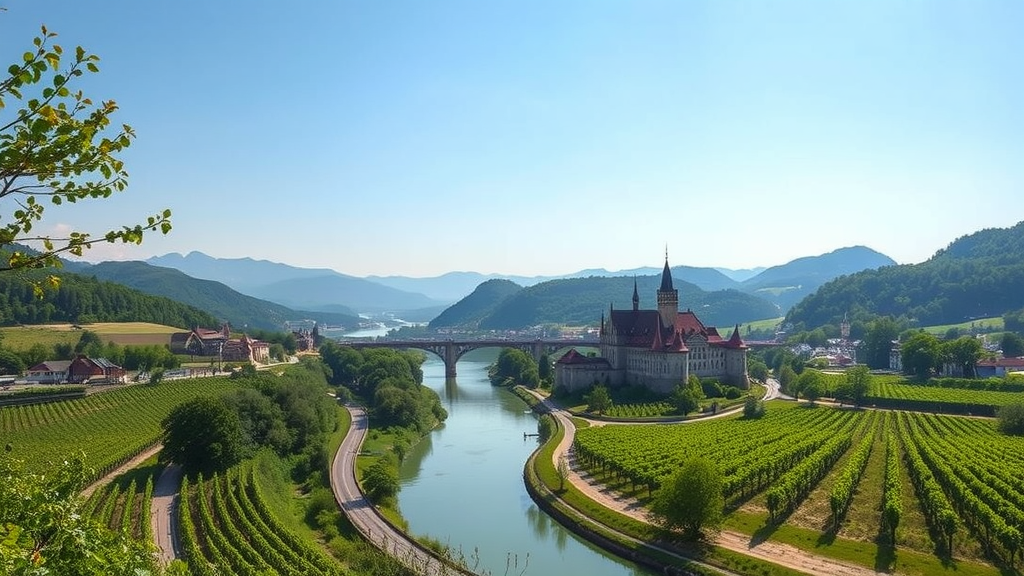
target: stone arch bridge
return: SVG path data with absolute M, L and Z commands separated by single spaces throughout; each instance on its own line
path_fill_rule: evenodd
M 456 377 L 456 363 L 465 353 L 482 348 L 516 348 L 532 355 L 538 363 L 542 355 L 546 353 L 550 354 L 560 349 L 570 347 L 597 347 L 600 342 L 596 339 L 549 339 L 523 340 L 505 339 L 483 340 L 416 340 L 338 341 L 340 345 L 358 349 L 373 348 L 416 349 L 433 353 L 442 359 L 445 365 L 446 378 Z

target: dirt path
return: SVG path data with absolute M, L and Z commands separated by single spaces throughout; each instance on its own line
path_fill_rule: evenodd
M 178 539 L 177 518 L 177 506 L 182 477 L 182 470 L 180 466 L 175 464 L 170 464 L 162 470 L 154 487 L 151 505 L 151 524 L 154 540 L 159 550 L 159 562 L 166 567 L 170 562 L 179 557 L 180 544 Z
M 789 545 L 770 541 L 755 543 L 750 536 L 739 533 L 724 531 L 717 536 L 716 544 L 724 548 L 815 576 L 874 576 L 885 574 L 861 566 L 853 565 L 810 553 Z M 560 458 L 565 454 L 569 467 L 569 481 L 585 495 L 601 505 L 647 523 L 651 523 L 647 510 L 634 499 L 625 497 L 597 482 L 579 467 L 571 447 L 575 433 L 575 427 L 568 413 L 556 408 L 545 399 L 544 401 L 567 432 L 553 453 L 553 464 L 557 467 Z
M 93 492 L 111 482 L 113 479 L 131 469 L 138 467 L 141 463 L 159 453 L 162 447 L 161 443 L 147 449 L 85 488 L 81 494 L 83 498 L 89 498 Z

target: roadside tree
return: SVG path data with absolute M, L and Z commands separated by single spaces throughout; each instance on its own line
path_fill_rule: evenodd
M 697 457 L 685 461 L 678 470 L 659 490 L 655 495 L 651 510 L 657 520 L 665 527 L 671 529 L 680 529 L 684 537 L 691 540 L 698 540 L 706 531 L 716 529 L 721 523 L 723 517 L 724 501 L 723 493 L 724 477 L 716 465 L 706 458 Z
M 380 503 L 396 496 L 401 488 L 397 472 L 394 465 L 390 464 L 384 457 L 377 459 L 367 468 L 362 477 L 363 489 L 370 500 Z
M 849 395 L 849 400 L 859 406 L 870 391 L 871 383 L 871 375 L 869 369 L 865 366 L 859 365 L 847 369 L 845 373 L 845 378 L 846 390 Z
M 220 399 L 209 397 L 200 397 L 176 406 L 163 422 L 163 457 L 181 465 L 187 472 L 219 470 L 225 469 L 241 460 L 244 455 L 245 445 L 240 419 L 237 414 Z

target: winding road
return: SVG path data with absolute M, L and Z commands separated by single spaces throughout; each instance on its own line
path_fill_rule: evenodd
M 390 525 L 361 492 L 356 477 L 356 458 L 369 428 L 365 409 L 350 406 L 348 409 L 352 417 L 351 427 L 333 461 L 331 472 L 331 483 L 335 498 L 350 521 L 367 540 L 418 573 L 430 576 L 469 574 L 441 561 L 423 547 L 413 541 L 403 532 Z

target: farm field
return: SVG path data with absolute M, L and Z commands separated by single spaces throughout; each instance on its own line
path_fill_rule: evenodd
M 86 466 L 95 471 L 91 479 L 99 477 L 158 441 L 161 433 L 160 423 L 176 405 L 198 396 L 215 394 L 234 389 L 239 385 L 228 378 L 216 377 L 168 381 L 155 386 L 133 385 L 79 399 L 24 406 L 0 407 L 0 437 L 11 446 L 13 456 L 24 461 L 27 468 L 41 471 L 49 462 L 63 460 L 71 450 L 84 452 Z
M 672 426 L 600 426 L 578 430 L 575 445 L 580 462 L 612 488 L 648 505 L 652 491 L 687 458 L 700 455 L 717 463 L 724 473 L 729 529 L 803 545 L 816 553 L 854 561 L 879 569 L 919 575 L 953 570 L 961 574 L 1017 574 L 1024 522 L 1024 438 L 999 435 L 991 420 L 951 416 L 802 406 L 794 403 L 770 402 L 767 414 L 759 420 L 727 419 Z
M 13 349 L 26 349 L 37 343 L 49 346 L 65 343 L 74 345 L 78 342 L 82 330 L 89 330 L 99 335 L 103 342 L 112 341 L 120 345 L 163 345 L 169 343 L 171 334 L 182 331 L 180 328 L 143 322 L 127 322 L 125 323 L 101 323 L 74 325 L 64 324 L 31 325 L 0 327 L 0 334 L 6 347 Z
M 1004 319 L 1000 316 L 995 317 L 981 318 L 955 324 L 938 325 L 922 327 L 924 331 L 937 336 L 944 336 L 951 328 L 955 328 L 964 333 L 970 333 L 974 331 L 999 332 L 1004 330 Z

